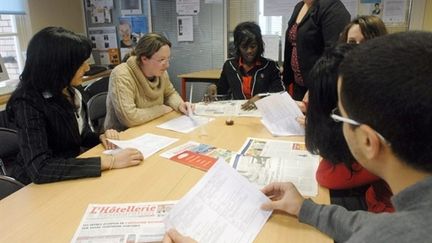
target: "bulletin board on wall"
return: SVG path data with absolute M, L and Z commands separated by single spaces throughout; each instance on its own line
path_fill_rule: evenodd
M 386 25 L 390 33 L 395 32 L 406 31 L 409 27 L 413 0 L 341 0 L 344 4 L 350 13 L 353 19 L 354 18 L 361 15 L 375 15 L 381 18 Z
M 126 54 L 128 54 L 136 44 L 138 39 L 147 33 L 151 31 L 150 6 L 148 0 L 83 0 L 84 4 L 85 18 L 88 37 L 92 40 L 93 50 L 92 55 L 96 64 L 109 65 L 114 65 L 119 64 Z

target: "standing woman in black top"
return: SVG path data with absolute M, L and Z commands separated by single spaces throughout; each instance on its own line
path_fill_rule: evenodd
M 20 78 L 20 83 L 12 95 L 7 106 L 8 117 L 15 123 L 18 133 L 20 150 L 11 175 L 23 183 L 44 183 L 77 178 L 100 176 L 102 170 L 127 167 L 138 164 L 144 159 L 138 150 L 132 149 L 123 150 L 112 156 L 107 156 L 88 158 L 74 158 L 86 149 L 96 145 L 101 142 L 108 148 L 113 148 L 112 144 L 107 143 L 106 138 L 118 138 L 118 133 L 111 129 L 100 135 L 91 132 L 86 121 L 86 108 L 78 90 L 73 87 L 82 84 L 82 77 L 89 68 L 87 60 L 90 56 L 92 46 L 90 41 L 85 37 L 59 27 L 47 27 L 36 34 L 31 40 L 27 49 L 27 56 L 25 66 Z
M 314 80 L 308 80 L 308 74 L 312 67 L 324 51 L 324 49 L 330 46 L 338 40 L 339 35 L 350 20 L 350 15 L 343 4 L 340 0 L 303 0 L 296 5 L 288 25 L 286 33 L 283 73 L 283 80 L 288 90 L 289 85 L 293 83 L 293 93 L 292 95 L 295 100 L 302 100 L 307 90 L 308 83 Z

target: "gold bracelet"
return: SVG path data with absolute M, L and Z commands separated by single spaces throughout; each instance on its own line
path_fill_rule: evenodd
M 115 163 L 115 159 L 114 155 L 111 154 L 111 161 L 110 165 L 109 170 L 113 169 L 114 163 Z

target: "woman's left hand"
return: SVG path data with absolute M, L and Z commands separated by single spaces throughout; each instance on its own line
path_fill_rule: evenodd
M 107 140 L 108 139 L 120 140 L 119 139 L 119 132 L 113 129 L 109 129 L 105 131 L 105 133 L 100 135 L 100 140 L 105 149 L 111 150 L 116 148 L 118 147 Z
M 261 98 L 259 95 L 256 95 L 254 96 L 248 100 L 248 101 L 241 105 L 241 109 L 244 110 L 250 110 L 257 109 L 256 105 L 255 107 L 255 102 Z

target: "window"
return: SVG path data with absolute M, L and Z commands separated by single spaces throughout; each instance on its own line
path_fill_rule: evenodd
M 19 34 L 17 30 L 17 23 L 26 16 L 0 14 L 0 53 L 4 61 L 4 63 L 10 79 L 17 79 L 22 70 L 23 66 L 23 56 L 21 51 Z

